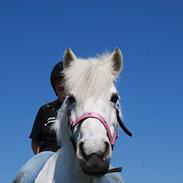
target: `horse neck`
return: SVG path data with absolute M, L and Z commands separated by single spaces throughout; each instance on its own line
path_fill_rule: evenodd
M 73 146 L 70 140 L 70 139 L 66 141 L 65 141 L 62 148 L 56 153 L 58 153 L 57 156 L 55 172 L 55 178 L 57 181 L 55 182 L 59 182 L 76 183 L 93 183 L 93 181 L 91 181 L 91 177 L 88 176 L 83 173 L 81 169 L 79 161 L 76 156 Z

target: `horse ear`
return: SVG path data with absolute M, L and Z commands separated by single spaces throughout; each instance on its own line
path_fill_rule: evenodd
M 113 63 L 112 64 L 114 77 L 115 75 L 117 77 L 121 71 L 123 67 L 123 57 L 120 49 L 118 48 L 116 48 L 112 54 L 112 61 Z
M 64 56 L 64 60 L 63 64 L 64 62 L 64 67 L 66 67 L 70 66 L 70 65 L 73 61 L 77 59 L 77 58 L 70 48 L 68 48 L 65 50 Z

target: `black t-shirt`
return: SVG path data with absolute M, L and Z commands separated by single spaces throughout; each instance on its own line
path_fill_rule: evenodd
M 56 133 L 51 127 L 55 121 L 57 117 L 57 112 L 59 108 L 60 108 L 62 104 L 60 100 L 58 99 L 54 101 L 44 105 L 41 107 L 40 108 L 35 119 L 33 127 L 30 135 L 29 138 L 37 140 L 40 143 L 41 151 L 45 151 L 48 150 L 53 151 L 57 151 L 59 148 L 56 138 Z

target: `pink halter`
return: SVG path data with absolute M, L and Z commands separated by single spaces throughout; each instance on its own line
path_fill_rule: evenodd
M 89 118 L 94 118 L 99 120 L 99 122 L 101 122 L 105 128 L 107 132 L 108 137 L 111 144 L 113 146 L 118 136 L 118 131 L 116 130 L 113 136 L 108 125 L 106 121 L 103 116 L 102 117 L 99 113 L 93 112 L 86 112 L 83 114 L 74 121 L 71 118 L 70 121 L 71 127 L 73 128 L 78 124 Z

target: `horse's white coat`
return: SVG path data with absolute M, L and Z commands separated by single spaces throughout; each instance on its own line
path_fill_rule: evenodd
M 111 94 L 117 92 L 113 82 L 119 74 L 122 66 L 122 58 L 119 48 L 112 54 L 107 54 L 86 60 L 82 59 L 77 59 L 69 49 L 69 56 L 66 52 L 65 60 L 72 57 L 74 60 L 70 60 L 65 66 L 64 72 L 66 81 L 66 88 L 76 99 L 76 103 L 71 112 L 71 116 L 73 120 L 85 112 L 97 112 L 104 116 L 107 121 L 111 131 L 112 135 L 117 125 L 116 113 L 110 100 Z M 121 183 L 123 178 L 117 173 L 109 174 L 99 178 L 95 178 L 84 174 L 81 169 L 80 162 L 83 157 L 77 147 L 77 155 L 74 151 L 69 138 L 71 133 L 66 113 L 68 107 L 65 102 L 59 112 L 59 116 L 54 128 L 56 129 L 58 139 L 62 146 L 62 148 L 52 157 L 48 161 L 36 179 L 35 183 L 107 183 Z M 77 138 L 77 143 L 83 140 L 86 154 L 95 153 L 105 150 L 104 142 L 109 142 L 105 129 L 102 124 L 97 121 L 97 119 L 87 119 L 81 124 Z M 105 156 L 105 159 L 110 159 L 112 154 L 111 146 Z M 120 68 L 115 68 L 115 73 L 113 65 L 120 65 Z

